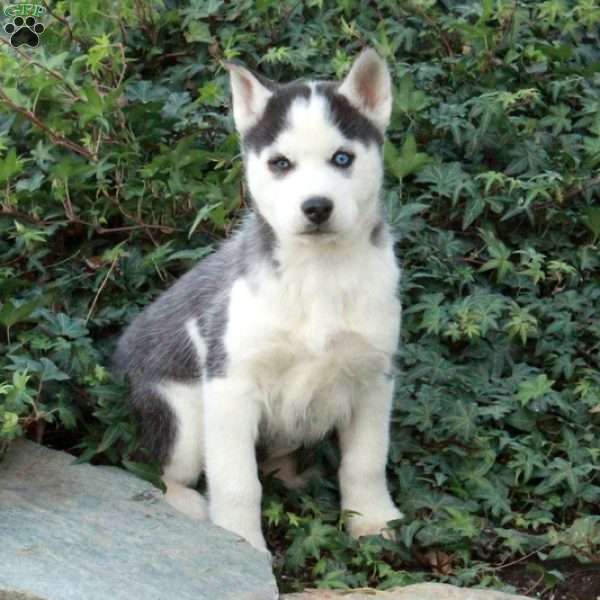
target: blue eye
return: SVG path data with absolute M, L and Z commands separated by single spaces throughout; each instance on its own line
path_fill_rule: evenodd
M 278 156 L 268 161 L 268 163 L 272 170 L 283 173 L 291 169 L 292 165 L 290 161 L 286 157 L 282 156 Z
M 348 168 L 352 163 L 354 159 L 353 155 L 347 152 L 342 151 L 338 151 L 332 156 L 331 162 L 336 166 L 342 168 Z

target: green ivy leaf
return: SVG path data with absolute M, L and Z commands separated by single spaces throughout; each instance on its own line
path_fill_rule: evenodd
M 4 159 L 0 159 L 0 185 L 12 178 L 23 170 L 25 166 L 25 160 L 17 157 L 16 151 L 13 147 L 8 153 Z
M 385 163 L 389 171 L 400 181 L 406 176 L 419 171 L 421 168 L 431 161 L 431 157 L 424 153 L 417 152 L 415 137 L 410 133 L 406 138 L 399 153 L 392 143 L 386 140 L 384 147 L 384 155 Z
M 545 373 L 533 378 L 529 379 L 520 383 L 517 398 L 523 407 L 529 404 L 532 400 L 539 399 L 552 390 L 552 387 L 555 381 L 548 379 Z

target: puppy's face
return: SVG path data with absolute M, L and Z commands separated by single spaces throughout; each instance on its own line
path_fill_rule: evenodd
M 271 226 L 281 241 L 292 240 L 308 243 L 317 243 L 356 233 L 362 228 L 371 227 L 378 216 L 378 195 L 382 178 L 381 145 L 391 109 L 391 95 L 389 75 L 384 62 L 371 50 L 366 50 L 358 59 L 343 83 L 303 82 L 279 85 L 261 81 L 241 66 L 230 65 L 236 126 L 242 137 L 248 186 L 256 208 Z

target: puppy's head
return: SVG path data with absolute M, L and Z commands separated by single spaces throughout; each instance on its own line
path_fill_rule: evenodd
M 280 239 L 313 243 L 355 234 L 365 227 L 371 227 L 378 216 L 378 196 L 382 178 L 382 161 L 381 152 L 384 132 L 389 122 L 392 104 L 390 76 L 385 62 L 370 48 L 359 55 L 343 82 L 298 81 L 286 84 L 277 84 L 254 74 L 244 67 L 230 62 L 225 65 L 230 73 L 233 101 L 233 113 L 236 127 L 241 136 L 249 190 L 256 208 L 271 226 Z

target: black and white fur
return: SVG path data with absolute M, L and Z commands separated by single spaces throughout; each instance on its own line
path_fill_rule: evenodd
M 255 548 L 266 549 L 261 527 L 261 494 L 255 449 L 258 441 L 267 448 L 269 464 L 294 477 L 290 454 L 301 445 L 314 443 L 336 428 L 341 448 L 339 475 L 342 508 L 358 512 L 348 523 L 353 536 L 382 533 L 388 521 L 402 517 L 389 495 L 385 477 L 393 387 L 392 364 L 400 327 L 400 306 L 397 294 L 399 272 L 379 196 L 382 179 L 382 144 L 392 105 L 390 76 L 385 62 L 371 49 L 362 52 L 343 82 L 297 82 L 281 85 L 259 78 L 241 65 L 229 64 L 235 125 L 241 136 L 247 182 L 253 208 L 236 234 L 166 291 L 134 320 L 120 339 L 114 361 L 118 371 L 126 374 L 132 386 L 131 403 L 140 417 L 147 445 L 162 463 L 169 503 L 193 517 L 205 518 L 246 538 Z M 209 503 L 193 488 L 202 472 L 207 475 Z M 352 164 L 337 165 L 332 158 L 341 151 Z

